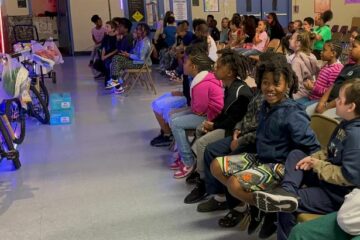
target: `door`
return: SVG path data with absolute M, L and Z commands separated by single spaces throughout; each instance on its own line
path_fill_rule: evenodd
M 288 26 L 288 24 L 291 20 L 291 1 L 289 0 L 262 0 L 262 14 L 263 18 L 267 18 L 266 17 L 269 12 L 274 12 L 277 14 L 279 22 L 283 27 L 284 28 Z
M 262 18 L 261 13 L 262 15 L 261 4 L 261 0 L 238 0 L 237 3 L 237 12 L 242 15 L 253 15 L 256 17 L 261 19 Z
M 66 55 L 74 55 L 73 45 L 72 30 L 70 19 L 71 19 L 70 12 L 70 5 L 69 0 L 57 0 L 57 9 L 58 29 L 59 37 L 58 42 L 59 40 L 59 48 L 62 53 Z
M 242 15 L 253 15 L 260 19 L 266 19 L 267 14 L 270 12 L 274 12 L 277 14 L 279 21 L 283 27 L 287 27 L 287 26 L 290 21 L 291 17 L 291 0 L 237 0 L 237 12 Z

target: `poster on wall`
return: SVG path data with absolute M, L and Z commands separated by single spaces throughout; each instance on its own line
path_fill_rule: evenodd
M 19 8 L 27 8 L 27 0 L 17 0 L 18 9 Z
M 144 0 L 131 0 L 133 1 L 128 1 L 128 8 L 130 19 L 131 21 L 135 21 L 138 22 L 142 21 L 145 15 L 145 5 Z
M 314 10 L 315 8 L 314 12 L 317 13 L 322 13 L 327 10 L 331 9 L 331 0 L 315 0 L 314 3 L 315 5 Z
M 345 0 L 345 4 L 351 4 L 360 3 L 360 0 Z
M 176 20 L 187 20 L 188 17 L 187 12 L 187 1 L 185 0 L 173 0 L 173 11 Z
M 204 0 L 204 11 L 207 12 L 219 12 L 219 0 Z

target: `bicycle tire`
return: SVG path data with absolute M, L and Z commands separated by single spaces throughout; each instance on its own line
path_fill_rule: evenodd
M 0 118 L 0 131 L 2 138 L 1 144 L 1 148 L 4 148 L 4 143 L 6 148 L 7 149 L 3 149 L 5 153 L 6 152 L 13 151 L 17 152 L 17 151 L 14 147 L 14 145 L 9 134 L 7 129 L 2 120 Z M 21 164 L 18 153 L 17 153 L 15 158 L 13 159 L 12 159 L 15 169 L 19 169 L 21 166 Z
M 28 104 L 30 115 L 34 117 L 43 124 L 48 124 L 50 119 L 50 114 L 48 109 L 45 103 L 40 94 L 35 87 L 36 86 L 30 85 L 30 91 L 29 91 L 32 101 L 32 102 Z M 35 101 L 35 105 L 34 103 Z
M 46 86 L 42 80 L 40 80 L 39 83 L 40 90 L 40 94 L 44 101 L 47 107 L 49 106 L 49 94 L 47 89 Z
M 12 127 L 15 134 L 15 139 L 14 137 L 13 142 L 17 144 L 21 144 L 24 140 L 25 136 L 26 128 L 25 114 L 20 102 L 18 99 L 10 99 L 12 100 L 7 100 L 5 104 L 5 113 Z M 17 133 L 16 135 L 18 127 L 20 131 L 18 135 Z M 18 107 L 15 109 L 14 111 L 14 107 Z M 16 106 L 13 105 L 16 104 Z

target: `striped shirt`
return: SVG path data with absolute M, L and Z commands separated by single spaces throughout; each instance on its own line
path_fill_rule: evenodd
M 343 67 L 343 66 L 340 62 L 336 62 L 336 63 L 329 65 L 327 64 L 323 67 L 321 69 L 318 76 L 311 94 L 309 98 L 312 100 L 316 100 L 321 98 L 330 86 L 332 86 Z

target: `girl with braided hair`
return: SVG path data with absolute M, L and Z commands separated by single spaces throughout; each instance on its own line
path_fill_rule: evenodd
M 240 200 L 251 205 L 255 205 L 255 200 L 252 192 L 257 191 L 264 191 L 272 189 L 279 185 L 284 175 L 284 167 L 286 159 L 291 150 L 300 149 L 308 154 L 311 154 L 319 150 L 320 146 L 316 138 L 315 134 L 310 127 L 310 119 L 300 104 L 291 99 L 298 87 L 297 78 L 290 65 L 273 58 L 259 64 L 257 68 L 256 82 L 260 87 L 265 100 L 263 102 L 258 117 L 258 127 L 256 133 L 256 153 L 245 152 L 241 154 L 222 157 L 218 157 L 212 161 L 210 166 L 212 175 L 220 182 L 226 186 L 230 194 Z M 252 221 L 257 220 L 265 216 L 264 223 L 259 235 L 260 238 L 265 238 L 273 234 L 276 230 L 276 214 L 268 214 L 258 213 L 256 208 L 251 208 L 251 213 Z M 255 223 L 250 223 L 248 231 L 249 233 L 253 232 Z M 258 218 L 253 216 L 261 216 Z
M 238 54 L 234 50 L 224 49 L 217 52 L 222 56 L 217 61 L 215 67 L 215 76 L 222 81 L 225 88 L 224 99 L 224 107 L 221 113 L 212 121 L 206 120 L 199 125 L 196 132 L 197 139 L 193 146 L 194 153 L 196 154 L 197 161 L 196 170 L 198 173 L 192 175 L 197 176 L 196 183 L 196 188 L 184 200 L 185 203 L 194 203 L 199 201 L 206 196 L 204 179 L 204 152 L 207 145 L 225 137 L 231 136 L 236 123 L 241 121 L 247 111 L 247 107 L 253 95 L 250 88 L 245 81 L 250 71 L 249 59 Z
M 195 45 L 188 47 L 185 52 L 184 65 L 184 74 L 193 77 L 190 88 L 191 100 L 191 105 L 190 109 L 172 115 L 170 121 L 170 127 L 177 145 L 179 154 L 182 161 L 178 158 L 173 169 L 177 169 L 174 175 L 174 178 L 182 178 L 188 176 L 193 171 L 195 163 L 192 151 L 187 139 L 185 131 L 187 129 L 194 129 L 205 120 L 212 121 L 217 117 L 223 108 L 224 104 L 224 94 L 221 81 L 217 79 L 215 75 L 211 72 L 213 68 L 214 62 L 208 57 L 208 53 Z

